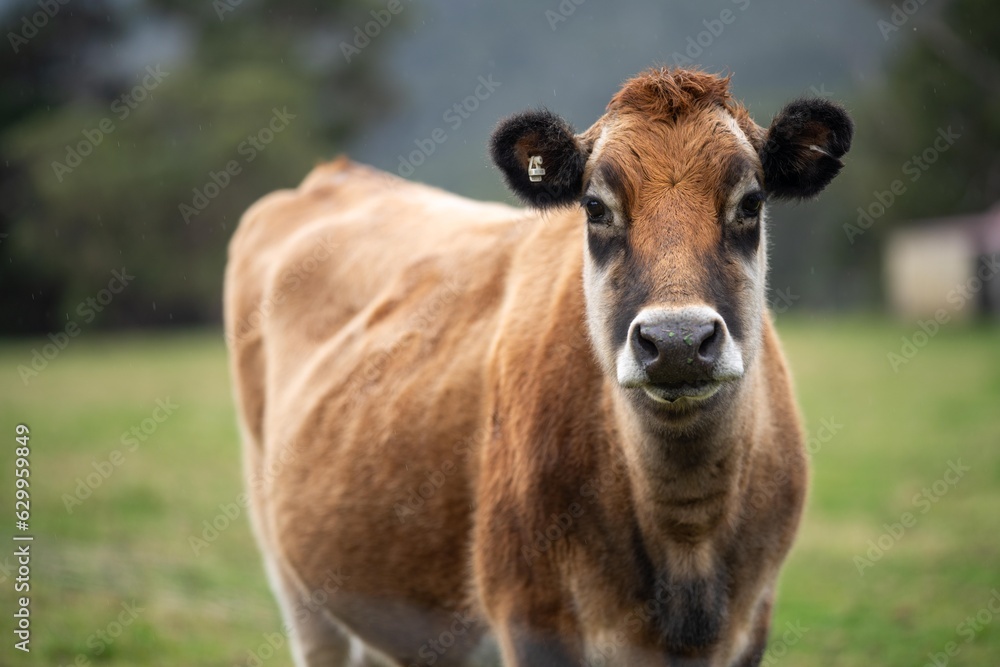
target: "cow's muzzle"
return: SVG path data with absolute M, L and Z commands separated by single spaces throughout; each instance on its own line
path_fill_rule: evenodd
M 744 370 L 741 352 L 730 334 L 723 318 L 714 310 L 706 306 L 691 306 L 680 308 L 646 308 L 631 322 L 626 343 L 618 355 L 617 364 L 618 381 L 624 387 L 642 388 L 649 397 L 656 401 L 670 403 L 683 399 L 694 401 L 707 399 L 716 393 L 724 384 L 741 378 Z

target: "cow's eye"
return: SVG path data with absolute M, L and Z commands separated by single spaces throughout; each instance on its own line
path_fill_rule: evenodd
M 739 205 L 739 213 L 742 218 L 752 218 L 757 216 L 760 212 L 764 201 L 764 197 L 763 193 L 759 191 L 755 191 L 744 196 Z
M 607 222 L 607 210 L 605 205 L 600 200 L 591 197 L 585 200 L 584 204 L 583 204 L 587 214 L 588 222 L 595 223 L 602 223 Z

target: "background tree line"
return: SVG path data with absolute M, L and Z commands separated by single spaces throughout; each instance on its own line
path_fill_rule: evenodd
M 226 243 L 244 209 L 265 192 L 295 185 L 315 163 L 344 150 L 386 156 L 384 167 L 393 170 L 397 155 L 357 138 L 370 136 L 414 97 L 392 66 L 394 42 L 411 38 L 419 23 L 425 32 L 444 31 L 431 10 L 406 2 L 388 19 L 386 3 L 340 0 L 332 2 L 224 0 L 214 2 L 139 0 L 135 2 L 34 0 L 0 5 L 6 43 L 0 50 L 0 197 L 0 335 L 36 334 L 59 329 L 123 267 L 136 278 L 114 298 L 114 307 L 95 311 L 94 327 L 145 327 L 218 322 Z M 809 204 L 775 213 L 772 250 L 776 287 L 793 284 L 809 294 L 795 306 L 870 306 L 878 304 L 879 246 L 889 228 L 915 219 L 988 209 L 1000 196 L 1000 6 L 985 0 L 953 0 L 935 3 L 910 0 L 867 4 L 884 36 L 885 66 L 874 86 L 834 91 L 838 100 L 846 97 L 859 126 L 848 169 L 820 205 Z M 914 152 L 932 144 L 940 128 L 950 126 L 961 136 L 867 233 L 847 244 L 844 229 L 875 194 L 896 179 Z M 505 38 L 502 10 L 484 5 L 474 9 L 447 8 L 458 21 L 494 22 L 499 37 L 487 47 L 466 43 L 454 27 L 427 41 L 426 54 L 454 48 L 453 58 L 477 48 L 493 48 L 496 58 L 517 61 L 524 45 Z M 733 28 L 722 37 L 737 48 L 756 49 L 754 33 Z M 570 48 L 573 25 L 552 27 L 550 49 Z M 803 246 L 822 244 L 825 256 L 806 260 Z M 466 194 L 490 196 L 500 187 L 471 185 Z M 463 173 L 461 160 L 442 159 L 437 168 Z M 600 79 L 600 71 L 573 81 L 579 87 Z M 435 181 L 431 168 L 413 178 Z M 583 7 L 566 22 L 586 20 Z M 372 20 L 367 40 L 357 41 Z M 665 43 L 663 55 L 678 50 Z

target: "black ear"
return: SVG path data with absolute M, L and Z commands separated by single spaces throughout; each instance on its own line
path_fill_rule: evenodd
M 760 152 L 764 174 L 765 188 L 769 195 L 779 198 L 806 198 L 814 196 L 824 189 L 839 172 L 843 165 L 840 159 L 850 148 L 853 132 L 853 123 L 847 113 L 841 106 L 824 99 L 801 99 L 788 104 L 773 120 L 766 134 L 764 146 Z
M 508 186 L 526 204 L 539 208 L 545 208 L 569 204 L 577 201 L 582 194 L 582 180 L 587 157 L 576 138 L 572 128 L 561 118 L 546 110 L 523 112 L 502 120 L 493 133 L 491 140 L 491 157 L 501 171 Z M 529 161 L 536 156 L 541 158 L 540 166 L 545 172 L 536 183 L 529 178 Z

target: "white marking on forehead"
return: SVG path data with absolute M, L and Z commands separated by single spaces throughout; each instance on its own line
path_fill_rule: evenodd
M 608 140 L 610 133 L 607 122 L 602 126 L 600 134 L 594 143 L 592 150 L 585 166 L 584 181 L 588 180 L 592 175 L 594 169 L 599 160 Z
M 719 119 L 735 136 L 740 143 L 752 153 L 756 154 L 752 144 L 746 134 L 739 125 L 733 115 L 726 110 L 721 108 L 716 110 L 716 114 Z

